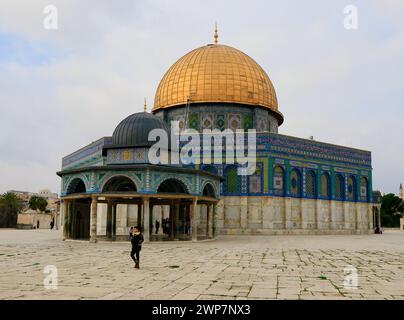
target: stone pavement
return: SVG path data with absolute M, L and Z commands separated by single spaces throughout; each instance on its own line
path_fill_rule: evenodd
M 141 253 L 141 270 L 134 269 L 129 256 L 130 246 L 129 242 L 122 243 L 100 242 L 96 244 L 74 241 L 62 242 L 60 231 L 40 230 L 0 230 L 0 299 L 404 299 L 404 233 L 390 231 L 382 235 L 322 236 L 223 236 L 215 240 L 195 243 L 185 242 L 146 243 Z M 44 268 L 48 265 L 56 265 L 58 273 L 58 288 L 54 290 L 44 289 Z M 344 268 L 354 266 L 358 273 L 358 289 L 344 288 Z

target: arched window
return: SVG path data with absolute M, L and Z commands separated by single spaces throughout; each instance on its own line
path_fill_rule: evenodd
M 225 190 L 227 194 L 239 194 L 240 192 L 240 179 L 237 171 L 237 167 L 233 166 L 231 166 L 226 168 L 225 173 Z
M 260 165 L 259 167 L 257 163 L 255 174 L 249 176 L 249 193 L 261 193 L 261 170 Z
M 300 172 L 296 169 L 293 169 L 291 173 L 291 192 L 292 196 L 297 197 L 301 197 L 301 190 L 302 192 L 301 183 L 302 185 L 301 176 Z
M 67 189 L 67 194 L 84 193 L 86 193 L 86 188 L 85 184 L 82 179 L 78 178 L 74 178 L 70 183 Z
M 103 192 L 136 192 L 137 188 L 133 181 L 129 178 L 125 176 L 117 176 L 110 178 L 105 184 L 103 188 Z
M 348 193 L 347 194 L 348 196 L 348 200 L 352 201 L 356 201 L 356 181 L 354 176 L 350 176 L 347 181 L 347 189 Z
M 326 173 L 326 172 L 322 174 L 322 191 L 321 193 L 323 198 L 328 199 L 330 199 L 331 191 L 330 177 L 328 173 Z
M 368 182 L 367 178 L 363 177 L 362 177 L 360 181 L 360 192 L 361 200 L 363 200 L 367 201 L 368 199 L 369 192 L 368 191 Z
M 273 182 L 275 193 L 278 195 L 284 195 L 285 191 L 285 186 L 284 179 L 285 174 L 284 173 L 284 169 L 280 166 L 275 166 L 274 171 L 274 175 Z
M 204 188 L 203 191 L 203 196 L 206 196 L 215 198 L 216 196 L 215 197 L 215 192 L 213 186 L 209 183 L 207 183 Z
M 171 179 L 164 180 L 159 186 L 157 190 L 158 193 L 178 193 L 187 194 L 189 193 L 185 184 L 181 181 L 174 178 L 169 178 Z
M 344 179 L 342 175 L 338 174 L 336 177 L 336 193 L 335 195 L 336 199 L 340 200 L 344 200 L 345 196 L 345 190 Z
M 309 170 L 306 174 L 306 195 L 309 197 L 315 197 L 317 196 L 316 179 L 316 175 L 314 171 L 313 170 Z

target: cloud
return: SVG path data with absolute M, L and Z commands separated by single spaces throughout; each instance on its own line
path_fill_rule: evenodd
M 103 136 L 111 135 L 115 127 L 125 116 L 142 110 L 143 98 L 147 97 L 151 107 L 158 83 L 168 67 L 189 50 L 213 42 L 213 25 L 216 20 L 219 25 L 219 41 L 236 47 L 250 55 L 267 71 L 276 88 L 281 110 L 285 116 L 285 122 L 280 129 L 281 133 L 306 138 L 313 135 L 317 140 L 372 150 L 374 171 L 373 185 L 387 192 L 396 192 L 400 181 L 404 181 L 404 169 L 399 165 L 404 156 L 404 149 L 400 147 L 403 118 L 404 30 L 402 1 L 356 1 L 359 11 L 359 30 L 349 32 L 343 28 L 343 9 L 345 1 L 278 2 L 258 1 L 251 3 L 243 1 L 118 1 L 53 1 L 59 12 L 59 29 L 53 32 L 42 28 L 43 10 L 48 1 L 0 1 L 0 113 L 0 193 L 10 189 L 36 190 L 48 186 L 55 192 L 59 192 L 60 180 L 54 173 L 60 169 L 61 157 Z

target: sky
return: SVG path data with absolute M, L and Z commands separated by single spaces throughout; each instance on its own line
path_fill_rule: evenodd
M 0 0 L 0 194 L 10 189 L 32 191 L 48 188 L 55 192 L 60 193 L 60 179 L 55 173 L 61 169 L 62 157 L 104 136 L 111 136 L 114 129 L 121 120 L 132 113 L 143 111 L 143 101 L 146 96 L 150 110 L 153 103 L 155 91 L 164 73 L 180 57 L 193 49 L 213 42 L 214 23 L 218 24 L 219 42 L 232 46 L 246 53 L 259 63 L 269 75 L 276 89 L 280 109 L 286 120 L 279 129 L 279 133 L 305 138 L 313 136 L 315 140 L 372 151 L 373 189 L 397 193 L 400 181 L 404 183 L 404 150 L 402 141 L 404 137 L 404 0 L 327 1 L 316 0 L 298 1 L 251 1 L 173 0 L 169 1 L 49 0 Z M 348 4 L 357 7 L 358 29 L 344 28 L 344 9 Z M 43 22 L 47 15 L 43 10 L 50 3 L 57 8 L 58 26 L 57 30 L 44 28 Z

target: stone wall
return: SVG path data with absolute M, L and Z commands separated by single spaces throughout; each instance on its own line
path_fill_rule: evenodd
M 51 214 L 41 213 L 33 214 L 35 213 L 20 213 L 18 214 L 17 223 L 17 228 L 20 229 L 32 229 L 36 228 L 37 224 L 38 219 L 39 221 L 39 229 L 50 229 L 50 223 L 52 220 L 52 216 Z
M 295 198 L 263 196 L 257 197 L 236 197 L 226 196 L 221 199 L 216 208 L 215 217 L 215 233 L 224 235 L 229 234 L 365 234 L 373 232 L 372 203 L 367 203 Z
M 218 203 L 215 209 L 213 226 L 215 235 L 261 234 L 265 235 L 280 234 L 364 234 L 373 233 L 373 223 L 372 208 L 373 204 L 360 202 L 350 202 L 284 197 L 260 196 L 241 197 L 237 196 L 224 196 Z M 116 235 L 126 236 L 131 225 L 137 225 L 137 205 L 123 205 L 117 205 Z M 106 236 L 107 204 L 98 204 L 97 221 L 97 236 Z M 198 225 L 198 235 L 206 235 L 207 225 L 207 205 L 198 205 L 197 213 Z M 163 209 L 165 218 L 169 217 L 169 206 L 154 206 L 152 221 L 161 218 L 161 210 Z M 41 227 L 49 226 L 49 223 L 41 223 Z

